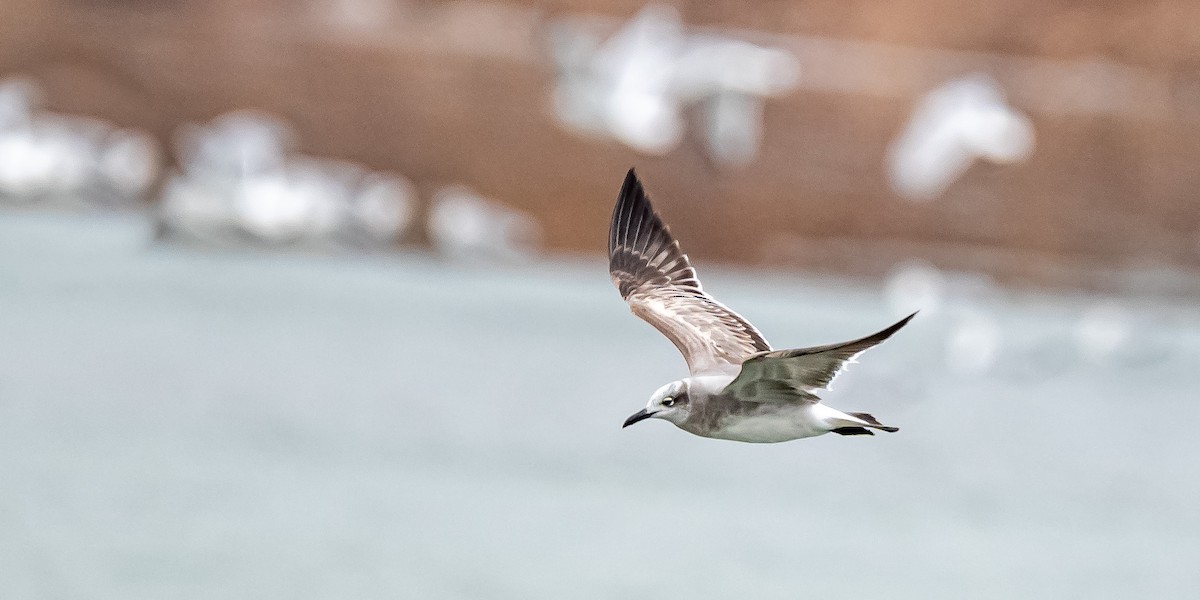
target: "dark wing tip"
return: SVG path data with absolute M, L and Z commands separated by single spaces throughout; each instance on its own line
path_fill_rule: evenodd
M 619 193 L 613 213 L 610 227 L 609 246 L 610 261 L 625 262 L 616 258 L 620 255 L 632 253 L 645 255 L 640 260 L 650 260 L 661 247 L 674 241 L 667 228 L 652 206 L 650 199 L 632 167 L 627 173 Z
M 636 173 L 634 168 L 630 168 L 626 175 L 618 196 L 618 206 L 627 200 L 631 201 L 635 201 L 640 197 L 644 198 L 645 194 L 644 189 Z
M 888 335 L 897 331 L 903 327 L 917 315 L 921 311 L 917 310 L 902 319 L 890 327 L 884 330 L 885 331 L 889 332 Z
M 893 325 L 884 331 L 887 331 L 889 336 L 908 324 L 920 311 L 916 310 Z
M 906 325 L 911 320 L 916 316 L 919 311 L 914 312 L 900 320 L 894 324 L 876 333 L 851 343 L 858 343 L 867 342 L 873 345 L 881 342 L 889 338 L 895 333 Z
M 777 358 L 789 358 L 831 352 L 838 356 L 843 360 L 848 359 L 877 345 L 889 338 L 900 329 L 904 327 L 918 313 L 914 312 L 892 325 L 878 332 L 850 341 L 841 343 L 810 347 L 759 353 L 751 357 L 767 356 Z
M 623 297 L 628 298 L 632 291 L 645 285 L 662 286 L 685 286 L 699 292 L 700 284 L 687 258 L 653 206 L 634 170 L 630 168 L 621 189 L 613 213 L 609 239 L 609 270 Z
M 610 226 L 609 249 L 610 258 L 618 248 L 628 242 L 628 231 L 642 215 L 638 214 L 649 208 L 649 202 L 643 186 L 637 176 L 634 168 L 630 168 L 619 191 L 617 201 L 613 212 Z

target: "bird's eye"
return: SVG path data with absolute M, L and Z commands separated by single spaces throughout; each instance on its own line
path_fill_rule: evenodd
M 662 405 L 668 407 L 672 406 L 675 402 L 675 399 L 671 397 L 667 397 L 662 400 Z

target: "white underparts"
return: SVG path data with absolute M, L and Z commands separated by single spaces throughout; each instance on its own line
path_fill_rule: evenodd
M 832 408 L 819 403 L 780 406 L 779 410 L 750 415 L 731 415 L 722 421 L 718 429 L 707 434 L 709 437 L 755 443 L 766 443 L 779 442 L 821 435 L 840 427 L 867 425 L 864 421 Z

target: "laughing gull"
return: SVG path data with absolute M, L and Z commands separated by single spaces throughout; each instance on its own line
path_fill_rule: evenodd
M 681 351 L 691 375 L 663 386 L 653 393 L 646 407 L 626 419 L 623 428 L 649 418 L 664 419 L 697 436 L 756 443 L 781 442 L 833 432 L 842 435 L 873 435 L 871 429 L 894 432 L 899 428 L 883 425 L 868 413 L 846 413 L 822 404 L 815 392 L 828 388 L 836 376 L 862 353 L 890 337 L 914 317 L 916 312 L 880 332 L 850 342 L 796 349 L 773 350 L 753 325 L 703 291 L 694 268 L 653 208 L 633 169 L 626 176 L 612 218 L 609 241 L 610 275 L 634 314 L 653 325 Z

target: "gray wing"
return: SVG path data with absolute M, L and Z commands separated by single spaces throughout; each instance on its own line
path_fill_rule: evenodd
M 750 323 L 705 293 L 690 262 L 652 207 L 632 168 L 625 177 L 612 218 L 609 242 L 610 273 L 614 283 L 634 314 L 648 322 L 668 338 L 682 353 L 692 375 L 716 373 L 735 373 L 744 359 L 752 354 L 770 350 L 770 346 Z
M 767 402 L 814 402 L 818 400 L 813 392 L 828 388 L 835 378 L 862 353 L 887 339 L 904 326 L 918 313 L 914 312 L 888 328 L 871 335 L 844 343 L 806 348 L 760 352 L 746 358 L 737 377 L 726 387 L 723 393 L 731 393 L 741 400 Z

